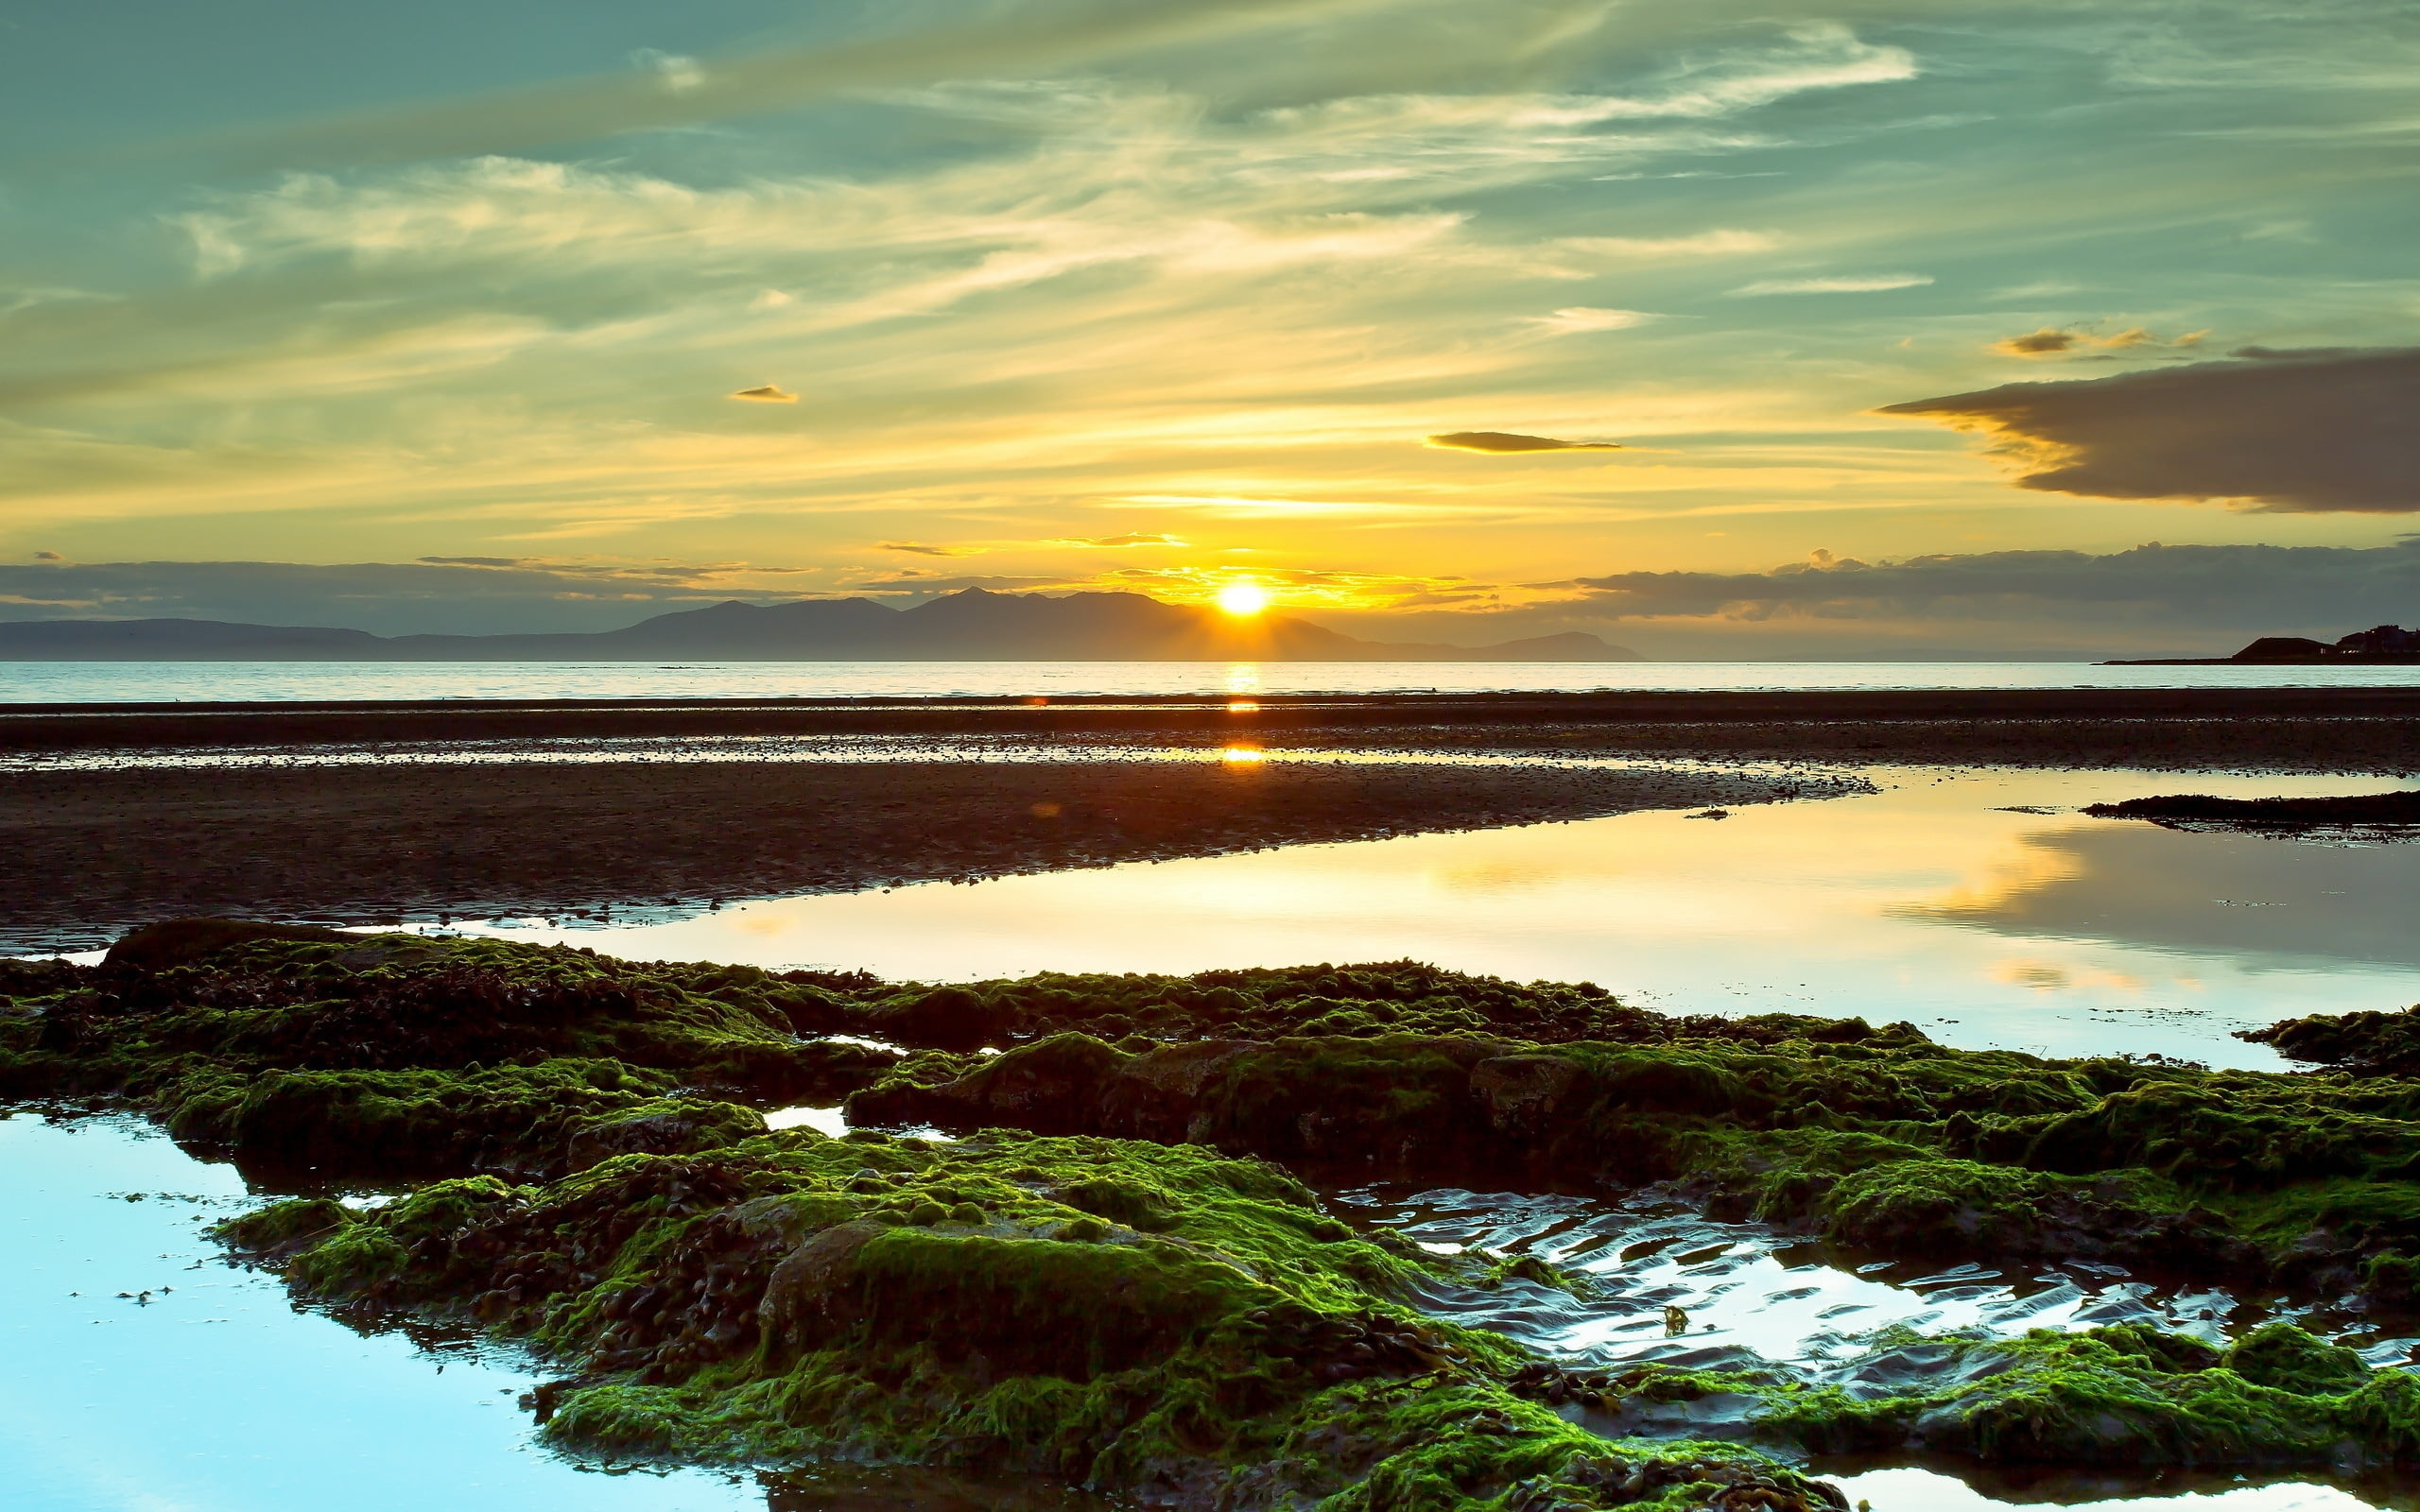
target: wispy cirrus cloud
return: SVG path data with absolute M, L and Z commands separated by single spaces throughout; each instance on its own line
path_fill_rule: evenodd
M 0 429 L 0 494 L 79 516 L 344 510 L 360 499 L 501 550 L 607 538 L 663 540 L 687 521 L 752 515 L 843 560 L 871 538 L 927 542 L 929 507 L 1075 509 L 1121 499 L 1227 520 L 1434 518 L 1444 506 L 1409 460 L 1307 480 L 1291 468 L 1195 466 L 1237 449 L 1355 455 L 1437 428 L 1433 410 L 1465 393 L 1557 385 L 1544 336 L 1636 329 L 1644 312 L 1571 297 L 1597 280 L 1769 252 L 1780 236 L 1670 214 L 1589 217 L 1577 236 L 1438 202 L 1771 145 L 1750 119 L 1792 99 L 1912 79 L 1915 57 L 1840 26 L 1741 25 L 1704 44 L 1654 52 L 1668 18 L 1611 17 L 1602 0 L 1509 0 L 1481 19 L 1444 0 L 1210 4 L 1176 19 L 1137 0 L 1080 0 L 1031 8 L 1032 50 L 966 52 L 963 36 L 860 33 L 748 60 L 688 48 L 638 54 L 629 75 L 337 123 L 256 143 L 327 168 L 202 195 L 162 221 L 182 239 L 190 277 L 17 311 L 0 351 L 0 393 L 26 420 Z M 920 133 L 969 130 L 984 145 L 844 172 L 673 172 L 662 152 L 570 163 L 519 154 L 537 105 L 570 103 L 546 131 L 732 117 L 788 91 Z M 815 353 L 812 416 L 789 385 L 752 377 L 798 370 L 802 350 Z M 807 53 L 880 62 L 820 83 Z M 1034 549 L 1031 523 L 1000 533 L 999 550 Z M 220 421 L 234 405 L 245 415 L 238 449 Z M 1071 73 L 1080 58 L 1146 60 Z M 1271 41 L 1317 34 L 1317 48 L 1290 51 Z
M 1557 310 L 1545 317 L 1532 318 L 1530 323 L 1553 335 L 1578 335 L 1628 330 L 1651 323 L 1658 318 L 1652 314 L 1633 310 L 1582 306 L 1573 306 Z

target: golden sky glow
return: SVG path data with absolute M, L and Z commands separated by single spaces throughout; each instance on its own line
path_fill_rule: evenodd
M 1 89 L 0 247 L 0 612 L 204 612 L 224 618 L 590 627 L 710 597 L 863 593 L 902 606 L 954 588 L 1118 588 L 1208 604 L 1247 575 L 1280 606 L 1358 632 L 1476 642 L 1579 627 L 1680 655 L 1729 647 L 1979 644 L 2199 644 L 2187 585 L 2130 601 L 2003 585 L 1971 603 L 1749 593 L 1685 610 L 1589 583 L 1649 572 L 1746 576 L 2020 552 L 2118 553 L 2149 542 L 2394 552 L 2414 507 L 2338 477 L 2305 494 L 2292 477 L 2116 455 L 2047 471 L 2021 385 L 2183 372 L 2260 352 L 2420 343 L 2420 285 L 2410 274 L 2409 98 L 2420 79 L 2420 19 L 2385 0 L 2179 6 L 1875 0 L 1775 9 L 1725 0 L 943 1 L 910 9 L 435 0 L 407 17 L 347 9 L 213 26 L 149 0 L 28 20 Z M 2158 413 L 2188 450 L 2231 423 L 2190 393 Z M 2407 582 L 2399 558 L 2327 558 L 2346 580 Z M 2353 613 L 2338 577 L 2293 601 Z

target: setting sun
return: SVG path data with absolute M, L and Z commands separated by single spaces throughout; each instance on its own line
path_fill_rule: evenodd
M 1226 613 L 1241 617 L 1257 614 L 1267 608 L 1270 602 L 1270 595 L 1266 590 L 1252 582 L 1236 582 L 1222 588 L 1217 595 L 1217 604 Z

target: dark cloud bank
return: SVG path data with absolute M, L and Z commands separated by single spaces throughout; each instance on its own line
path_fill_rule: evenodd
M 2029 469 L 2015 481 L 2026 489 L 2115 498 L 2240 499 L 2281 512 L 2420 512 L 2420 349 L 2273 351 L 2248 347 L 2233 360 L 2069 382 L 2011 384 L 1989 389 L 1885 406 L 1883 413 L 1929 417 L 1995 438 L 1998 449 L 2024 459 Z
M 1712 633 L 1730 643 L 1759 642 L 1773 655 L 1793 639 L 1811 656 L 1824 644 L 1846 655 L 1861 636 L 1874 653 L 1935 637 L 1940 649 L 1963 655 L 2064 647 L 2100 647 L 2103 654 L 2227 653 L 2259 633 L 2337 635 L 2381 622 L 2420 620 L 2420 537 L 2376 548 L 2150 545 L 2103 556 L 2064 550 L 1927 556 L 1879 564 L 1828 557 L 1763 573 L 1641 572 L 1575 579 L 1568 585 L 1585 593 L 1583 608 L 1609 621 L 1695 621 L 1677 627 L 1690 645 Z M 1642 635 L 1632 637 L 1649 654 L 1685 654 Z

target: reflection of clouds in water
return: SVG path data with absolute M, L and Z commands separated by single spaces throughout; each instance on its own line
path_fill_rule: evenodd
M 1874 1512 L 1999 1512 L 2006 1508 L 2055 1505 L 2070 1512 L 2360 1512 L 2376 1504 L 2346 1489 L 2295 1481 L 2261 1486 L 2219 1486 L 2180 1495 L 2166 1492 L 2138 1496 L 2121 1494 L 2108 1483 L 2117 1477 L 2104 1473 L 2075 1488 L 2079 1499 L 2069 1500 L 2064 1485 L 2051 1491 L 2056 1500 L 2046 1503 L 2043 1490 L 2028 1484 L 2007 1488 L 2005 1500 L 1944 1474 L 1913 1468 L 1896 1468 L 1832 1477 L 1845 1491 L 1852 1505 L 1870 1503 Z
M 2060 990 L 2067 987 L 2071 979 L 2068 971 L 2052 964 L 2029 960 L 2004 960 L 1995 964 L 1990 972 L 1993 980 L 2012 985 L 2029 987 L 2045 991 Z
M 1549 890 L 1564 885 L 1570 879 L 1566 874 L 1542 870 L 1514 862 L 1507 862 L 1439 867 L 1432 874 L 1437 885 L 1443 891 L 1476 896 Z
M 2218 1343 L 2273 1314 L 2224 1291 L 2155 1286 L 2107 1264 L 1925 1267 L 1833 1248 L 1761 1223 L 1718 1221 L 1673 1202 L 1436 1190 L 1399 1197 L 1370 1190 L 1342 1194 L 1338 1200 L 1435 1251 L 1532 1255 L 1591 1280 L 1586 1297 L 1512 1278 L 1489 1288 L 1429 1282 L 1420 1294 L 1423 1310 L 1512 1336 L 1557 1360 L 1605 1369 L 1650 1361 L 1694 1368 L 1800 1367 L 1821 1380 L 1868 1358 L 1874 1333 L 1896 1326 L 1931 1333 L 1963 1330 L 2011 1337 L 2035 1328 L 2074 1329 L 2137 1322 Z M 2363 1337 L 2350 1339 L 2378 1365 L 2409 1359 L 2413 1340 Z M 2309 1324 L 2325 1334 L 2359 1320 L 2313 1316 Z M 1666 1307 L 1686 1314 L 1685 1332 L 1668 1331 Z
M 1488 1287 L 1429 1282 L 1414 1301 L 1426 1312 L 1505 1334 L 1567 1365 L 1606 1370 L 1649 1361 L 1684 1368 L 1775 1369 L 1813 1383 L 1866 1381 L 1891 1358 L 1873 1354 L 1870 1334 L 1892 1326 L 2010 1337 L 2038 1327 L 2067 1331 L 2135 1322 L 2221 1343 L 2273 1314 L 2220 1288 L 2184 1289 L 2152 1284 L 2108 1264 L 1922 1267 L 1836 1249 L 1759 1223 L 1716 1221 L 1684 1206 L 1638 1197 L 1616 1199 L 1438 1189 L 1406 1194 L 1375 1188 L 1335 1194 L 1333 1199 L 1374 1228 L 1392 1228 L 1432 1251 L 1532 1255 L 1590 1280 L 1588 1297 L 1514 1278 Z M 2012 1484 L 1987 1467 L 1967 1467 L 1960 1477 L 1907 1467 L 1840 1476 L 1815 1468 L 1878 1512 L 1982 1512 L 2044 1503 L 2094 1512 L 2355 1512 L 2373 1503 L 2352 1493 L 2292 1480 L 2250 1486 L 2238 1474 L 2202 1475 L 2169 1469 L 2131 1475 L 2121 1467 L 2048 1472 L 2052 1479 Z M 2304 1313 L 2302 1320 L 2325 1336 L 2352 1327 L 2347 1338 L 2374 1366 L 2403 1364 L 2420 1340 L 2370 1335 L 2358 1316 Z M 1666 1307 L 1679 1307 L 1687 1318 L 1683 1332 L 1668 1332 Z
M 2030 988 L 2041 992 L 2093 991 L 2126 998 L 2141 998 L 2152 986 L 2143 975 L 2107 969 L 2068 967 L 2039 959 L 2011 958 L 1995 962 L 1990 971 L 1991 979 L 2007 985 Z M 2192 987 L 2200 985 L 2182 978 L 2174 978 L 2175 985 Z
M 2101 940 L 2161 951 L 2223 956 L 2247 969 L 2308 965 L 2318 959 L 2420 967 L 2420 933 L 2411 928 L 2411 900 L 2420 889 L 2420 848 L 2308 844 L 2260 836 L 2172 831 L 2120 820 L 2020 835 L 2018 858 L 1992 861 L 1993 886 L 1950 889 L 1935 902 L 1896 905 L 1892 916 L 2036 937 Z M 2048 983 L 2019 975 L 1997 978 L 2038 988 Z
M 2419 879 L 2420 847 L 2399 847 L 2391 876 L 2313 875 L 2289 891 L 2222 875 L 2212 854 L 2260 857 L 2312 849 L 2076 818 L 2074 805 L 2172 789 L 2176 777 L 2146 773 L 1876 771 L 1887 791 L 1828 801 L 1736 807 L 1722 825 L 1667 812 L 1010 877 L 971 886 L 925 885 L 735 903 L 720 912 L 656 922 L 618 910 L 611 927 L 513 925 L 500 932 L 650 958 L 867 968 L 892 979 L 967 980 L 1044 971 L 1174 971 L 1409 957 L 1519 980 L 1596 981 L 1625 999 L 1681 1014 L 1797 1011 L 1909 1021 L 1949 1044 L 2054 1054 L 2153 1053 L 2231 1066 L 2279 1066 L 2273 1050 L 2230 1039 L 2229 1031 L 2308 1013 L 2397 1006 L 2420 997 L 2420 942 L 2404 942 L 2391 889 Z M 2193 784 L 2232 796 L 2369 790 L 2374 779 L 2197 776 Z M 2365 913 L 2341 957 L 2314 904 Z M 2308 866 L 2378 867 L 2373 852 L 2300 857 Z M 2211 900 L 2279 898 L 2301 907 L 2221 908 Z M 2169 914 L 2196 908 L 2197 939 Z M 2385 933 L 2405 954 L 2367 947 Z M 2052 814 L 2001 812 L 2017 802 Z
M 2010 896 L 2035 891 L 2078 877 L 2082 864 L 2081 859 L 2045 843 L 2050 837 L 2041 833 L 2017 833 L 2010 842 L 1988 852 L 1978 866 L 1980 881 L 1962 881 L 1950 886 L 1934 904 L 1894 904 L 1885 911 L 1893 917 L 1929 918 L 1990 907 Z

